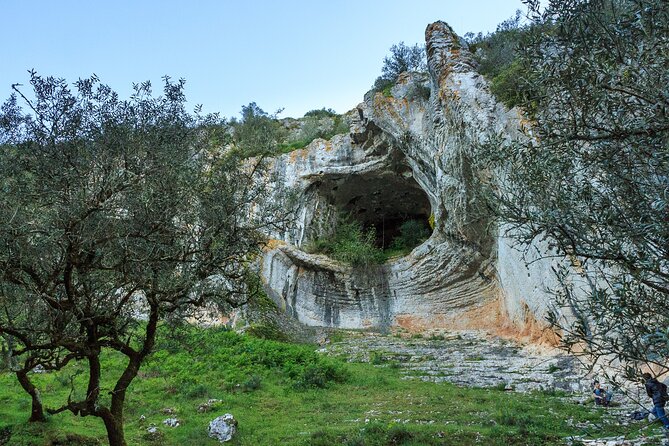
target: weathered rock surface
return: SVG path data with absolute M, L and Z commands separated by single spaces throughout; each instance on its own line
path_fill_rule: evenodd
M 496 299 L 499 290 L 494 267 L 495 238 L 486 231 L 486 221 L 472 200 L 472 177 L 467 154 L 490 130 L 510 132 L 515 118 L 495 102 L 464 51 L 459 53 L 457 37 L 446 24 L 439 22 L 428 27 L 427 38 L 430 74 L 404 74 L 394 88 L 392 97 L 370 93 L 349 117 L 352 122 L 350 135 L 335 136 L 331 141 L 317 140 L 306 148 L 275 158 L 274 171 L 284 184 L 295 188 L 299 194 L 298 221 L 264 257 L 262 272 L 270 295 L 281 307 L 305 324 L 351 328 L 401 326 L 412 328 L 447 326 L 458 314 Z M 315 239 L 329 233 L 341 211 L 349 212 L 366 225 L 380 227 L 405 216 L 434 217 L 435 226 L 432 237 L 406 256 L 375 267 L 353 269 L 322 256 L 306 254 L 303 249 Z
M 216 418 L 209 423 L 208 431 L 209 437 L 213 438 L 222 443 L 231 440 L 237 431 L 237 422 L 232 414 L 227 413 Z
M 454 332 L 435 332 L 421 337 L 393 336 L 370 333 L 349 333 L 344 340 L 320 349 L 324 353 L 345 357 L 354 362 L 369 362 L 382 366 L 392 365 L 401 368 L 407 379 L 418 379 L 434 382 L 448 382 L 467 387 L 500 387 L 521 392 L 541 390 L 563 390 L 589 396 L 591 380 L 582 378 L 583 374 L 574 358 L 555 350 L 542 350 L 522 345 L 513 341 L 489 336 L 480 331 L 467 330 Z
M 369 91 L 362 102 L 347 115 L 351 133 L 313 142 L 308 147 L 274 158 L 272 170 L 281 186 L 293 188 L 298 196 L 297 222 L 283 234 L 277 234 L 264 255 L 261 271 L 268 295 L 288 313 L 306 325 L 356 328 L 401 326 L 410 329 L 450 327 L 477 308 L 489 308 L 493 302 L 520 326 L 543 319 L 551 299 L 545 287 L 551 262 L 537 261 L 528 269 L 522 254 L 493 228 L 476 198 L 477 174 L 472 170 L 471 157 L 477 145 L 490 141 L 504 141 L 518 136 L 524 123 L 516 110 L 508 110 L 495 100 L 464 43 L 445 22 L 437 22 L 427 26 L 426 39 L 429 73 L 403 73 L 389 96 Z M 351 268 L 324 256 L 305 253 L 312 241 L 331 235 L 341 212 L 349 213 L 368 227 L 375 226 L 378 233 L 406 218 L 435 219 L 432 236 L 408 255 L 374 267 Z

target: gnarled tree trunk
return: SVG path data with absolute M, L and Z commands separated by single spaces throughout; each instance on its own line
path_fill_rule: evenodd
M 31 415 L 28 422 L 45 422 L 46 418 L 44 413 L 44 409 L 39 390 L 34 385 L 27 376 L 28 371 L 24 368 L 15 372 L 17 377 L 23 389 L 30 395 L 32 400 L 31 411 Z

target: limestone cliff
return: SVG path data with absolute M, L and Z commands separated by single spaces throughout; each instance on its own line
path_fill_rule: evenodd
M 371 91 L 349 116 L 352 123 L 349 134 L 336 136 L 329 141 L 317 140 L 304 149 L 280 156 L 273 160 L 273 170 L 281 182 L 297 191 L 299 207 L 295 224 L 268 247 L 262 262 L 262 274 L 269 296 L 290 314 L 305 324 L 354 328 L 400 326 L 411 328 L 451 326 L 466 314 L 475 316 L 477 308 L 501 305 L 518 323 L 526 320 L 526 312 L 543 314 L 547 298 L 540 286 L 542 274 L 528 281 L 528 272 L 521 258 L 489 223 L 475 198 L 476 178 L 470 164 L 470 155 L 476 146 L 499 134 L 504 138 L 517 137 L 522 121 L 516 110 L 509 111 L 492 97 L 485 80 L 477 71 L 468 49 L 446 23 L 437 22 L 427 26 L 426 39 L 429 74 L 403 73 L 389 96 Z M 375 267 L 352 268 L 320 255 L 308 254 L 303 249 L 307 244 L 331 230 L 341 210 L 350 213 L 365 224 L 381 228 L 402 216 L 434 216 L 434 229 L 430 238 L 406 256 Z

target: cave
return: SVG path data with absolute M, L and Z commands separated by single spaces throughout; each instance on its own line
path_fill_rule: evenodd
M 387 171 L 359 174 L 349 174 L 341 176 L 332 175 L 325 178 L 318 185 L 318 192 L 338 213 L 350 216 L 361 223 L 365 231 L 373 227 L 377 235 L 375 246 L 386 250 L 400 234 L 402 224 L 413 219 L 422 227 L 428 237 L 432 231 L 429 224 L 431 205 L 427 195 L 415 180 L 409 169 L 401 173 Z

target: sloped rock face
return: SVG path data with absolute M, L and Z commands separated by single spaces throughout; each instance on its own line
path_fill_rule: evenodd
M 403 326 L 407 328 L 448 326 L 465 312 L 500 298 L 502 287 L 497 272 L 499 239 L 488 230 L 489 223 L 475 198 L 476 182 L 469 160 L 474 147 L 494 135 L 515 136 L 521 126 L 518 113 L 508 111 L 494 100 L 483 78 L 476 71 L 470 54 L 447 24 L 438 21 L 428 26 L 426 33 L 429 74 L 403 74 L 389 97 L 371 91 L 348 116 L 352 123 L 349 135 L 338 135 L 329 141 L 316 140 L 306 148 L 276 158 L 272 169 L 281 182 L 297 191 L 299 206 L 295 225 L 271 243 L 262 261 L 262 274 L 269 297 L 304 324 L 350 328 Z M 434 229 L 430 238 L 405 257 L 374 267 L 352 268 L 320 255 L 307 254 L 304 249 L 316 239 L 330 233 L 341 211 L 350 213 L 367 225 L 381 226 L 402 216 L 434 217 Z

